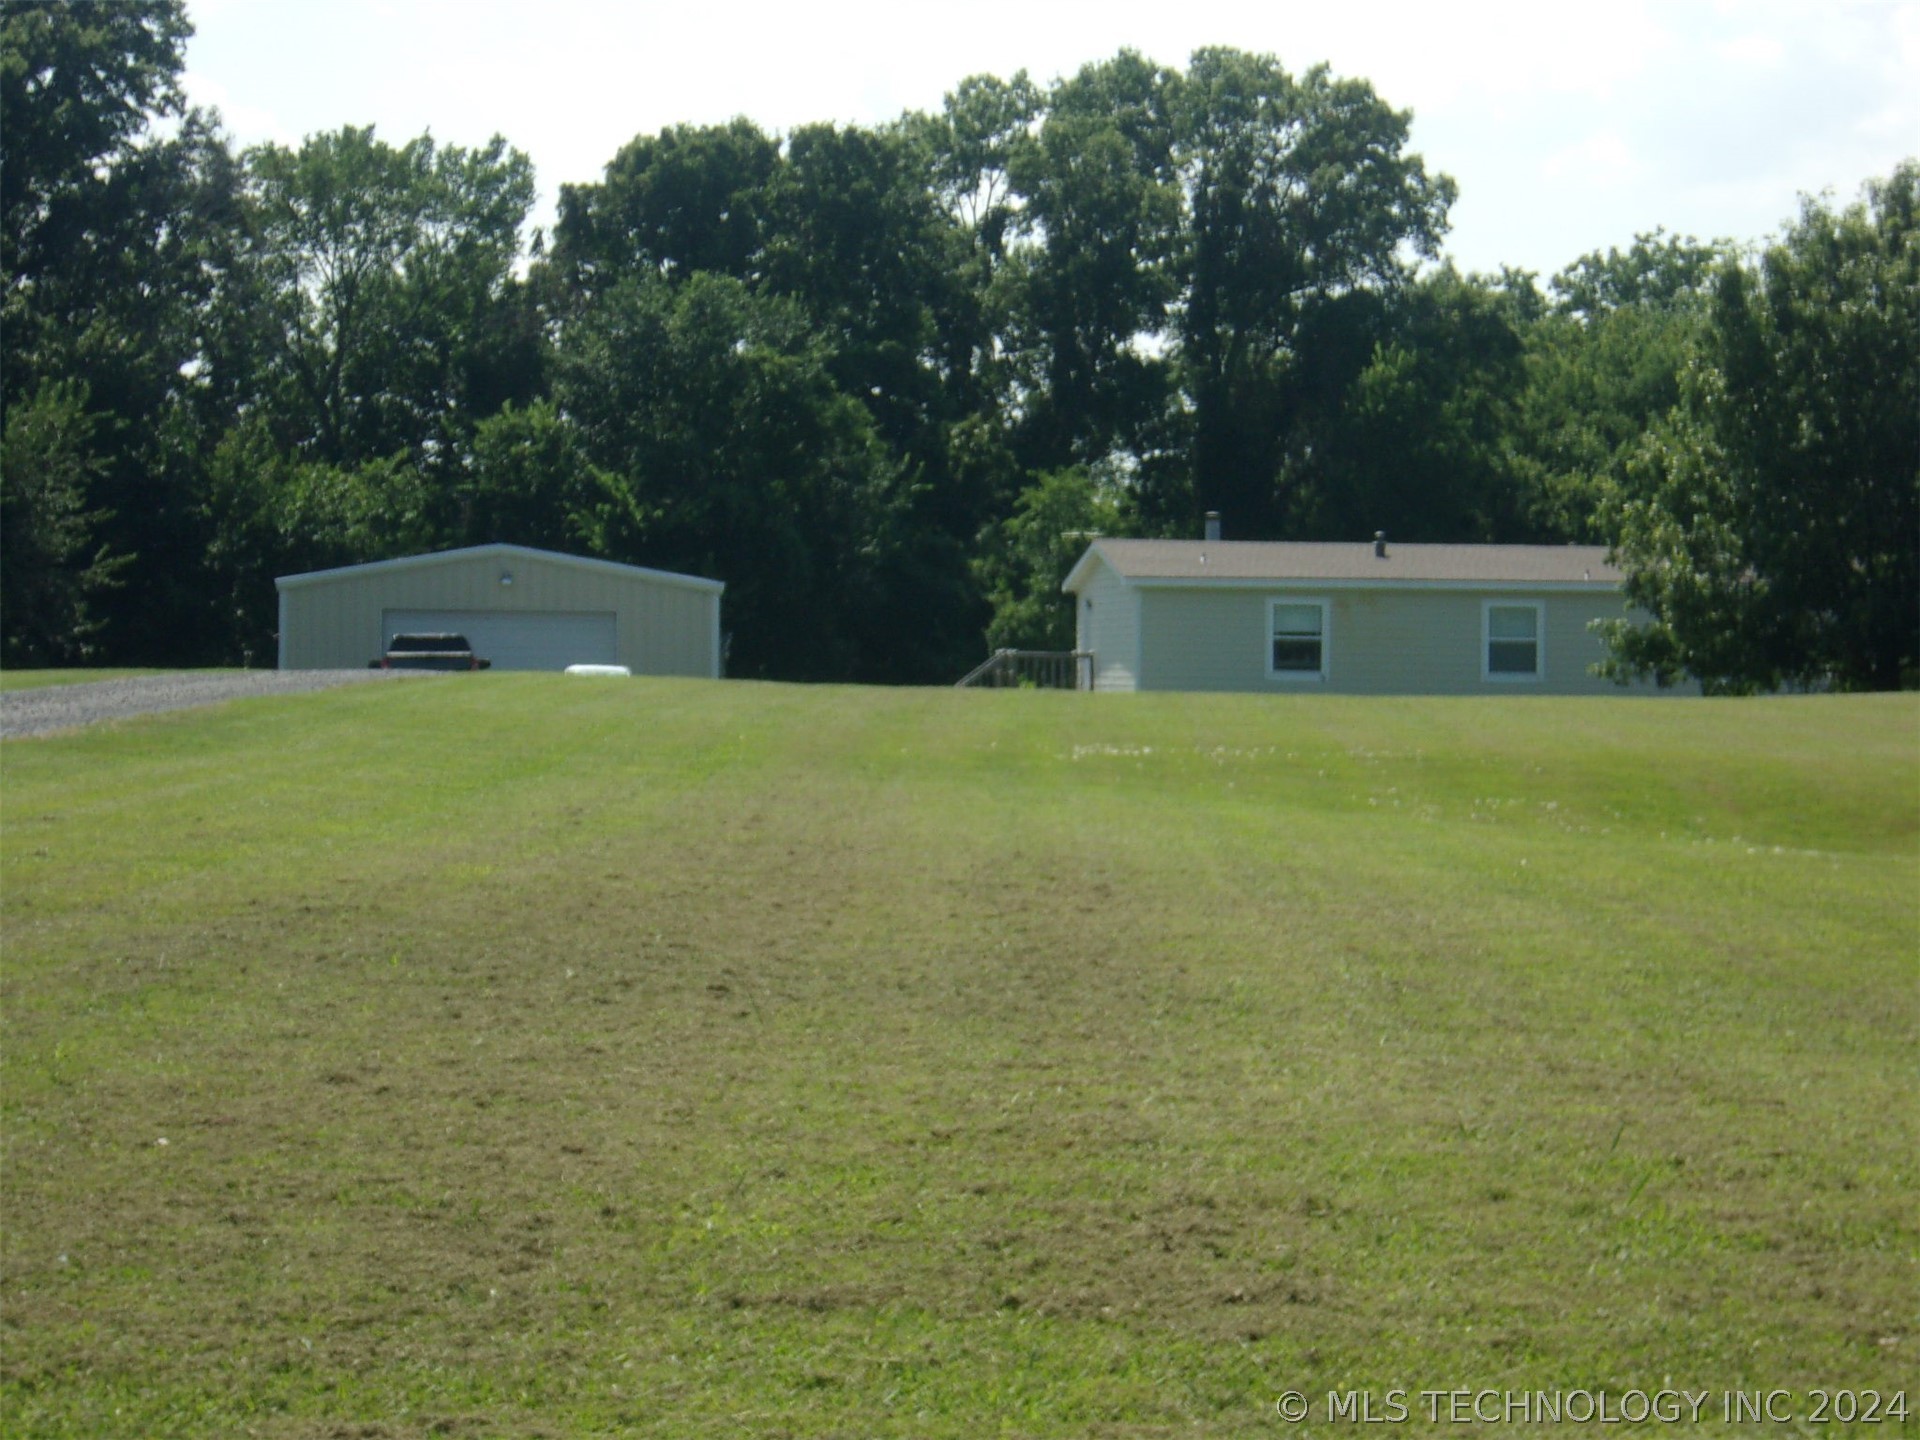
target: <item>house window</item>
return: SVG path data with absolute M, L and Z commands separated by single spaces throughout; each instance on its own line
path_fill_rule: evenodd
M 1327 671 L 1328 643 L 1326 602 L 1319 600 L 1276 599 L 1269 602 L 1269 677 L 1275 679 L 1313 681 L 1325 680 Z
M 1483 679 L 1490 681 L 1534 681 L 1544 676 L 1543 631 L 1543 605 L 1539 602 L 1490 602 L 1483 603 Z

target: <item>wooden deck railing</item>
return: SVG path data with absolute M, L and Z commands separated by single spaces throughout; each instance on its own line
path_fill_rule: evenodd
M 1093 653 L 1084 651 L 1042 651 L 1005 648 L 995 651 L 989 658 L 956 683 L 956 688 L 982 687 L 1003 688 L 1048 688 L 1089 690 L 1093 688 Z

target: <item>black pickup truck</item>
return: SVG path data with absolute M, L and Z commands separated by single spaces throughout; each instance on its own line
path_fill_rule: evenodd
M 489 669 L 492 661 L 476 657 L 466 636 L 453 633 L 394 634 L 385 655 L 369 663 L 369 668 L 447 671 L 475 671 Z

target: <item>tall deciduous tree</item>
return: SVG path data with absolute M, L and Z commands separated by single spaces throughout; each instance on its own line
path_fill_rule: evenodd
M 549 399 L 522 407 L 509 405 L 476 426 L 473 460 L 461 490 L 461 543 L 505 542 L 575 552 L 589 541 L 591 511 L 602 494 L 578 452 L 577 435 Z
M 74 244 L 83 243 L 98 224 L 103 174 L 128 157 L 153 115 L 178 114 L 184 106 L 179 81 L 186 41 L 192 32 L 181 0 L 126 0 L 107 6 L 79 0 L 10 0 L 0 15 L 0 234 L 8 300 L 25 297 L 42 277 L 63 267 Z
M 762 262 L 763 290 L 797 300 L 822 336 L 831 337 L 831 368 L 840 387 L 866 404 L 884 441 L 928 470 L 942 470 L 943 429 L 969 397 L 971 377 L 965 364 L 972 337 L 947 333 L 966 324 L 967 297 L 959 289 L 962 236 L 930 192 L 928 155 L 902 129 L 874 130 L 817 125 L 800 128 L 788 139 L 785 158 L 765 191 L 766 244 Z
M 1399 289 L 1380 317 L 1384 333 L 1363 370 L 1344 388 L 1338 408 L 1315 422 L 1313 461 L 1295 464 L 1286 527 L 1305 538 L 1351 539 L 1383 529 L 1412 542 L 1507 542 L 1549 538 L 1533 532 L 1513 446 L 1514 412 L 1525 385 L 1523 333 L 1536 294 L 1523 276 L 1494 283 L 1459 275 L 1448 265 Z
M 1525 326 L 1527 378 L 1512 422 L 1517 478 L 1531 528 L 1539 538 L 1603 543 L 1608 539 L 1601 517 L 1603 496 L 1627 484 L 1627 460 L 1646 432 L 1680 401 L 1680 379 L 1704 322 L 1709 283 L 1726 250 L 1721 246 L 1655 232 L 1639 236 L 1629 248 L 1590 253 L 1552 279 L 1549 304 Z
M 99 624 L 92 603 L 118 566 L 96 545 L 94 516 L 87 512 L 89 485 L 100 463 L 94 452 L 95 417 L 88 413 L 85 387 L 77 382 L 46 382 L 34 396 L 8 404 L 0 444 L 0 610 L 6 615 L 0 655 L 8 665 L 34 665 L 88 659 Z
M 632 140 L 608 163 L 601 183 L 562 186 L 552 263 L 565 293 L 584 300 L 642 274 L 679 282 L 699 273 L 717 273 L 748 280 L 757 274 L 764 242 L 766 191 L 780 162 L 780 144 L 745 118 L 720 126 L 677 126 Z
M 876 440 L 867 410 L 833 384 L 829 354 L 794 301 L 754 295 L 740 280 L 702 273 L 677 286 L 657 277 L 630 280 L 602 295 L 562 328 L 557 359 L 557 400 L 577 432 L 578 453 L 591 468 L 601 495 L 586 519 L 592 547 L 604 556 L 721 578 L 728 583 L 729 673 L 782 678 L 865 678 L 896 658 L 864 655 L 858 638 L 861 612 L 888 602 L 876 589 L 876 555 L 885 551 L 900 496 L 901 470 Z
M 968 410 L 978 422 L 999 426 L 1014 373 L 1006 361 L 1017 291 L 1007 264 L 1023 202 L 1010 176 L 1013 155 L 1031 140 L 1046 102 L 1024 70 L 1006 82 L 991 76 L 971 76 L 948 95 L 938 116 L 904 116 L 903 126 L 926 150 L 932 194 L 959 228 L 965 243 L 952 272 L 962 316 L 943 325 L 943 363 L 952 377 L 970 376 Z
M 1177 293 L 1175 266 L 1182 204 L 1173 166 L 1175 74 L 1125 50 L 1112 60 L 1087 67 L 1052 88 L 1038 132 L 1011 136 L 1007 161 L 1011 188 L 1021 201 L 1012 223 L 1024 242 L 1009 257 L 1012 296 L 1007 347 L 1019 358 L 1017 445 L 1024 464 L 1035 471 L 1103 458 L 1116 448 L 1130 449 L 1165 401 L 1164 365 L 1153 352 Z
M 1009 228 L 1019 208 L 1009 173 L 1013 149 L 1031 135 L 1045 103 L 1041 92 L 1022 69 L 1008 82 L 989 75 L 970 76 L 946 96 L 939 116 L 908 118 L 910 124 L 917 122 L 934 157 L 935 194 L 971 234 L 990 264 L 1005 258 Z
M 1612 626 L 1613 670 L 1668 679 L 1691 673 L 1712 689 L 1740 691 L 1784 686 L 1886 689 L 1920 681 L 1920 347 L 1920 164 L 1905 162 L 1888 179 L 1868 184 L 1865 202 L 1840 210 L 1809 199 L 1799 220 L 1753 264 L 1727 263 L 1716 274 L 1699 354 L 1684 377 L 1681 402 L 1636 451 L 1629 487 L 1616 498 L 1612 514 L 1631 599 L 1651 613 L 1652 624 Z
M 190 28 L 178 0 L 133 0 L 115 5 L 21 2 L 0 10 L 0 252 L 6 279 L 0 303 L 0 390 L 8 407 L 31 404 L 51 384 L 84 398 L 89 413 L 84 503 L 87 554 L 105 548 L 124 559 L 118 588 L 92 594 L 92 613 L 102 627 L 86 644 L 118 657 L 166 662 L 206 660 L 198 578 L 205 534 L 196 512 L 193 411 L 207 390 L 206 337 L 213 302 L 231 272 L 238 183 L 227 148 L 209 117 L 183 110 L 179 78 Z M 175 133 L 155 140 L 146 127 L 159 116 L 180 116 Z
M 1365 81 L 1336 78 L 1322 65 L 1294 79 L 1270 57 L 1213 48 L 1195 53 L 1180 91 L 1178 162 L 1189 211 L 1184 299 L 1178 322 L 1179 367 L 1190 410 L 1190 509 L 1222 509 L 1243 535 L 1275 534 L 1289 509 L 1289 468 L 1300 464 L 1311 405 L 1371 346 L 1352 343 L 1376 312 L 1368 297 L 1404 283 L 1413 256 L 1434 254 L 1455 190 L 1450 179 L 1428 176 L 1420 157 L 1406 152 L 1409 117 L 1385 105 Z
M 637 137 L 609 166 L 601 184 L 568 189 L 547 276 L 573 344 L 618 310 L 602 302 L 630 286 L 681 288 L 722 277 L 738 282 L 734 318 L 752 329 L 764 315 L 742 297 L 787 302 L 763 313 L 799 318 L 809 333 L 808 356 L 819 362 L 838 397 L 864 408 L 871 437 L 896 478 L 887 507 L 847 517 L 880 527 L 844 536 L 809 531 L 821 557 L 839 556 L 846 586 L 885 593 L 888 604 L 838 606 L 843 633 L 814 646 L 823 656 L 842 645 L 841 667 L 884 678 L 938 678 L 973 651 L 981 621 L 965 553 L 995 500 L 954 442 L 954 428 L 983 405 L 983 358 L 993 347 L 980 297 L 973 288 L 969 236 L 940 195 L 941 158 L 925 125 L 905 122 L 880 128 L 804 125 L 781 144 L 740 120 L 726 126 Z M 737 377 L 696 360 L 692 373 L 725 384 Z M 564 416 L 578 421 L 587 402 L 576 384 Z M 719 413 L 736 402 L 718 392 L 700 402 Z M 755 626 L 743 628 L 743 664 L 750 660 Z M 720 291 L 708 288 L 700 302 L 712 316 Z M 849 545 L 864 558 L 848 567 Z
M 986 634 L 988 647 L 1064 650 L 1073 648 L 1076 626 L 1071 600 L 1059 588 L 1094 536 L 1128 533 L 1125 490 L 1113 476 L 1078 466 L 1043 474 L 1019 496 L 1011 514 L 985 536 L 976 565 L 993 613 Z
M 526 302 L 513 273 L 534 188 L 530 161 L 498 138 L 479 150 L 438 146 L 426 135 L 394 148 L 365 127 L 310 136 L 297 151 L 268 144 L 247 153 L 252 278 L 260 324 L 252 335 L 256 376 L 278 444 L 304 458 L 347 467 L 398 454 L 430 470 L 448 463 L 477 421 L 510 399 L 528 400 L 538 383 L 537 358 L 514 312 Z
M 365 127 L 310 136 L 297 150 L 268 144 L 246 153 L 239 259 L 211 306 L 202 429 L 213 430 L 198 459 L 215 632 L 231 653 L 260 658 L 271 654 L 273 576 L 295 570 L 374 559 L 461 541 L 471 516 L 475 432 L 492 414 L 538 393 L 545 346 L 529 289 L 513 274 L 534 186 L 529 161 L 498 138 L 477 150 L 438 146 L 426 135 L 393 147 Z
M 248 665 L 270 663 L 274 652 L 275 596 L 273 580 L 276 575 L 398 556 L 432 548 L 445 537 L 438 516 L 440 497 L 420 470 L 398 454 L 344 466 L 283 449 L 262 418 L 249 415 L 225 432 L 206 462 L 202 490 L 210 534 L 207 549 L 210 618 L 227 657 Z
M 828 345 L 828 367 L 838 387 L 866 407 L 879 441 L 911 480 L 875 554 L 880 586 L 895 602 L 858 618 L 861 654 L 893 656 L 892 679 L 941 679 L 977 648 L 980 615 L 968 565 L 968 550 L 996 500 L 955 452 L 953 428 L 987 401 L 977 357 L 990 345 L 979 297 L 968 288 L 969 237 L 935 194 L 935 157 L 912 125 L 877 129 L 806 126 L 789 136 L 784 161 L 768 188 L 763 291 L 797 300 Z

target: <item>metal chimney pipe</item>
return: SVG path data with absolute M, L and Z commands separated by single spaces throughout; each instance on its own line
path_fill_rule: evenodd
M 1219 511 L 1207 511 L 1205 515 L 1205 524 L 1204 537 L 1206 541 L 1217 542 L 1221 540 L 1221 517 Z
M 1387 558 L 1387 552 L 1386 535 L 1384 531 L 1376 531 L 1374 538 L 1374 551 L 1376 558 Z

